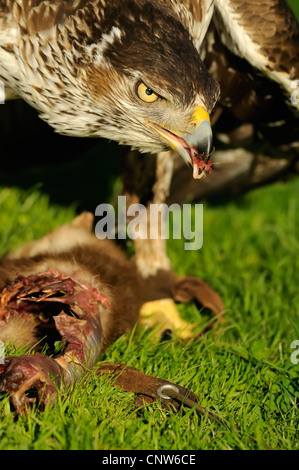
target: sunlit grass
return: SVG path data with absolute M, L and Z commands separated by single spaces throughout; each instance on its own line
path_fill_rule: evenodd
M 142 412 L 134 407 L 135 395 L 116 388 L 107 377 L 98 377 L 93 372 L 74 386 L 71 393 L 60 393 L 56 405 L 41 412 L 35 408 L 15 422 L 7 397 L 3 396 L 0 402 L 0 448 L 5 449 L 217 449 L 298 449 L 298 378 L 299 366 L 290 361 L 292 340 L 299 339 L 298 246 L 299 214 L 298 210 L 299 180 L 258 189 L 235 201 L 219 206 L 204 204 L 204 243 L 201 250 L 185 252 L 182 240 L 169 241 L 169 254 L 177 274 L 194 274 L 211 284 L 223 297 L 226 312 L 224 325 L 214 329 L 200 340 L 185 343 L 174 338 L 161 343 L 152 331 L 139 328 L 132 334 L 121 338 L 105 352 L 101 360 L 124 363 L 150 374 L 168 379 L 190 389 L 200 397 L 203 406 L 215 412 L 231 424 L 230 430 L 185 408 L 175 414 L 157 404 L 147 405 Z M 0 248 L 1 254 L 28 240 L 41 235 L 74 216 L 75 209 L 53 206 L 37 187 L 27 193 L 13 188 L 0 190 Z M 193 304 L 178 306 L 183 316 L 203 326 L 212 318 L 206 311 L 199 312 Z M 233 430 L 233 421 L 238 425 L 239 431 Z

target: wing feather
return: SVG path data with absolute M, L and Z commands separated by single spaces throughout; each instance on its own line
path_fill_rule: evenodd
M 50 29 L 54 26 L 65 21 L 69 17 L 85 6 L 87 2 L 86 0 L 33 0 L 3 0 L 0 3 L 0 15 L 5 13 L 10 16 L 11 20 L 18 24 L 22 29 L 22 33 L 30 35 Z
M 222 41 L 231 52 L 244 59 L 271 79 L 279 83 L 289 97 L 293 91 L 293 81 L 299 77 L 299 24 L 285 0 L 269 0 L 265 1 L 255 0 L 247 0 L 243 2 L 236 0 L 215 0 L 215 22 Z
M 200 50 L 203 41 L 212 18 L 214 10 L 214 0 L 162 0 L 166 3 L 170 3 L 173 9 L 177 14 L 182 23 L 189 32 L 192 39 L 197 49 Z

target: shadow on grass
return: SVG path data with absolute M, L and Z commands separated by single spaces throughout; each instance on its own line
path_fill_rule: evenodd
M 116 143 L 104 139 L 86 138 L 79 138 L 59 135 L 48 125 L 39 118 L 37 112 L 22 100 L 15 100 L 6 103 L 0 107 L 1 168 L 0 179 L 0 185 L 8 187 L 15 186 L 25 190 L 35 187 L 48 194 L 52 203 L 67 206 L 75 204 L 78 212 L 86 210 L 94 212 L 98 204 L 111 201 L 115 193 L 116 185 L 121 189 L 121 162 L 124 149 Z M 225 206 L 229 203 L 246 210 L 252 202 L 245 196 L 249 190 L 254 192 L 254 188 L 245 188 L 239 194 L 235 195 L 226 189 L 202 197 L 199 202 L 208 202 L 211 207 Z M 176 193 L 172 193 L 173 202 L 177 202 Z
M 65 206 L 76 203 L 79 211 L 88 210 L 93 212 L 97 205 L 110 199 L 113 188 L 120 174 L 121 147 L 114 143 L 101 139 L 68 137 L 57 134 L 54 130 L 39 118 L 37 112 L 20 99 L 6 103 L 0 107 L 1 164 L 0 185 L 5 186 L 16 186 L 26 190 L 37 185 L 50 196 L 51 201 Z

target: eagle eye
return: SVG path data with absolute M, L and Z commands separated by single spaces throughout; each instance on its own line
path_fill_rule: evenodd
M 155 93 L 152 89 L 142 82 L 141 82 L 137 84 L 136 89 L 137 94 L 139 98 L 143 101 L 148 103 L 152 103 L 158 100 L 159 99 L 159 95 Z

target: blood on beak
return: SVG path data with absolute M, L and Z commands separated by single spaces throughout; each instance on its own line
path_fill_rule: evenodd
M 181 156 L 187 165 L 193 167 L 193 176 L 195 179 L 199 179 L 198 171 L 202 171 L 198 165 L 194 168 L 194 161 L 198 161 L 200 159 L 207 163 L 207 158 L 212 152 L 212 132 L 210 120 L 208 112 L 201 106 L 197 106 L 190 119 L 187 126 L 188 131 L 185 135 L 180 136 L 152 121 L 147 121 L 147 125 L 155 130 L 168 144 L 175 151 Z
M 202 106 L 198 106 L 195 110 L 192 115 L 188 125 L 193 126 L 194 130 L 186 136 L 186 141 L 192 146 L 196 149 L 198 154 L 204 154 L 205 157 L 210 154 L 212 150 L 212 132 L 209 114 Z

